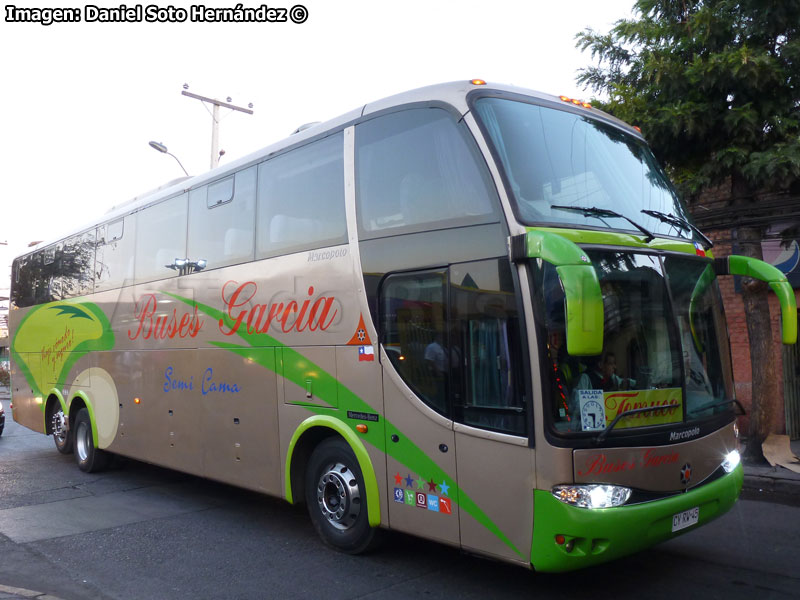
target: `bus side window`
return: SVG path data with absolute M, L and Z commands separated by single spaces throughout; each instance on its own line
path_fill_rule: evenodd
M 187 257 L 192 261 L 205 260 L 209 269 L 250 261 L 254 255 L 254 234 L 256 183 L 257 167 L 253 166 L 221 180 L 193 190 L 189 194 L 189 211 Z
M 372 119 L 356 126 L 356 165 L 358 221 L 362 239 L 492 221 L 497 219 L 497 200 L 485 164 L 479 155 L 474 141 L 446 110 L 425 108 L 401 111 Z
M 424 402 L 440 413 L 449 416 L 448 385 L 450 366 L 446 330 L 446 287 L 447 275 L 445 271 L 428 271 L 409 274 L 405 273 L 387 276 L 381 288 L 381 341 L 393 365 L 404 380 Z
M 455 411 L 455 420 L 471 426 L 524 436 L 528 427 L 525 412 L 521 341 L 520 333 L 523 329 L 518 314 L 514 284 L 508 259 L 492 259 L 484 261 L 452 265 L 450 270 L 451 354 L 456 357 L 451 385 Z
M 175 260 L 186 258 L 187 202 L 187 193 L 180 195 L 147 207 L 137 214 L 137 229 L 135 259 L 135 283 L 145 282 L 177 276 L 178 271 L 170 266 L 175 264 Z
M 94 271 L 95 275 L 95 291 L 118 288 L 131 283 L 134 275 L 133 271 L 135 232 L 135 215 L 130 215 L 121 219 L 102 225 L 96 229 L 96 255 Z
M 344 192 L 343 135 L 340 131 L 322 140 L 312 143 L 266 161 L 259 166 L 258 187 L 257 258 L 261 258 L 346 243 L 347 239 Z
M 39 273 L 34 264 L 36 254 L 20 258 L 15 261 L 15 277 L 12 283 L 11 296 L 11 305 L 18 308 L 26 307 L 35 304 L 36 279 Z
M 60 243 L 53 262 L 48 274 L 50 281 L 52 299 L 64 299 L 89 294 L 93 292 L 95 260 L 95 230 L 69 238 Z M 49 262 L 46 255 L 45 263 Z

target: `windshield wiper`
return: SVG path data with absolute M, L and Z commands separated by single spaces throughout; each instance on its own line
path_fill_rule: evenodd
M 686 220 L 679 217 L 654 210 L 643 209 L 641 212 L 648 215 L 656 218 L 664 222 L 680 228 L 687 231 L 692 231 L 702 238 L 708 248 L 713 247 L 713 242 L 695 226 Z
M 595 444 L 599 444 L 603 442 L 608 435 L 622 418 L 633 415 L 671 408 L 671 406 L 653 406 L 651 407 L 647 407 L 634 409 L 630 409 L 618 414 L 606 428 L 593 440 Z
M 622 214 L 612 210 L 593 207 L 567 206 L 561 205 L 552 205 L 551 209 L 565 210 L 569 211 L 580 212 L 586 217 L 594 217 L 598 218 L 611 217 L 623 219 L 627 221 L 640 231 L 645 234 L 646 238 L 645 242 L 649 242 L 655 238 L 654 234 L 630 218 Z
M 634 409 L 630 409 L 618 414 L 612 421 L 593 441 L 596 445 L 602 443 L 618 423 L 622 419 L 628 416 L 670 408 L 670 406 L 654 406 Z M 687 411 L 687 415 L 717 407 L 735 403 L 742 411 L 742 415 L 747 414 L 744 408 L 737 399 L 733 399 L 707 405 L 691 411 Z

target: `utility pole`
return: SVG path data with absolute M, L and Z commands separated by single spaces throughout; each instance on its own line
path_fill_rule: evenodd
M 211 112 L 212 120 L 211 162 L 210 167 L 212 170 L 218 166 L 220 156 L 219 151 L 219 108 L 222 107 L 252 115 L 253 113 L 251 102 L 247 108 L 242 107 L 231 104 L 231 98 L 227 97 L 227 102 L 223 102 L 216 99 L 213 99 L 189 92 L 187 83 L 183 85 L 182 95 L 202 101 L 202 102 L 211 104 L 213 108 Z

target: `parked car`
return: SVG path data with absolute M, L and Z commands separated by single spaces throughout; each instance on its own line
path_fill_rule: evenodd
M 0 437 L 2 434 L 4 429 L 5 421 L 5 415 L 3 406 L 1 400 L 0 402 Z

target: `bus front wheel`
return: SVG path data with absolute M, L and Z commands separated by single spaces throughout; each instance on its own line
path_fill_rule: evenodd
M 376 532 L 368 523 L 366 492 L 362 473 L 352 449 L 342 438 L 333 437 L 325 440 L 317 446 L 310 457 L 306 474 L 306 500 L 310 516 L 315 528 L 325 543 L 340 551 L 351 554 L 358 554 L 368 549 L 372 544 Z
M 108 454 L 94 447 L 90 415 L 86 408 L 81 408 L 76 416 L 74 430 L 74 448 L 76 461 L 80 470 L 88 473 L 100 471 L 106 467 L 108 460 Z

